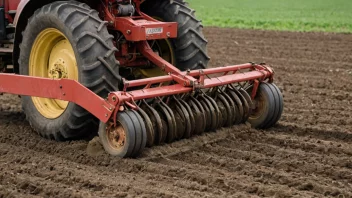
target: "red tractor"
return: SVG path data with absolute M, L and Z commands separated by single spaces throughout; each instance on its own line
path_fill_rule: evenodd
M 273 83 L 273 70 L 264 64 L 251 63 L 206 69 L 209 59 L 206 48 L 207 42 L 202 32 L 203 27 L 201 21 L 196 18 L 193 11 L 184 0 L 90 0 L 70 1 L 2 0 L 0 4 L 0 55 L 1 59 L 0 72 L 0 92 L 21 95 L 23 110 L 31 126 L 43 137 L 61 141 L 86 137 L 98 131 L 102 145 L 109 154 L 121 157 L 135 157 L 146 147 L 167 143 L 217 129 L 247 122 L 256 128 L 267 128 L 272 126 L 280 119 L 283 109 L 283 99 L 280 90 Z

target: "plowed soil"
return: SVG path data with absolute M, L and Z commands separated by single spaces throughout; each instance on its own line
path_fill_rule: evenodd
M 131 197 L 135 196 L 146 197 L 263 197 L 267 196 L 284 197 L 352 197 L 352 34 L 298 33 L 207 28 L 205 33 L 209 41 L 209 53 L 212 58 L 211 66 L 222 66 L 237 63 L 252 62 L 265 62 L 273 66 L 276 72 L 276 83 L 284 93 L 285 109 L 281 120 L 274 128 L 264 131 L 252 129 L 244 125 L 219 130 L 215 133 L 210 133 L 166 145 L 147 149 L 139 159 L 118 159 L 103 153 L 96 142 L 78 141 L 60 143 L 43 139 L 33 132 L 21 110 L 19 97 L 7 95 L 0 96 L 0 197 Z

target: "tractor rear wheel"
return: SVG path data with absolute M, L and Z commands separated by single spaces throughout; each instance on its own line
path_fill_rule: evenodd
M 102 97 L 106 97 L 109 92 L 117 90 L 120 80 L 118 63 L 115 58 L 114 53 L 116 49 L 113 44 L 113 37 L 108 32 L 105 22 L 100 19 L 97 12 L 85 4 L 73 1 L 58 1 L 47 5 L 37 10 L 29 20 L 28 24 L 23 34 L 23 42 L 21 48 L 19 61 L 20 67 L 20 74 L 55 79 L 61 79 L 63 78 L 75 80 L 79 82 L 97 94 Z M 22 106 L 27 119 L 33 128 L 41 135 L 47 138 L 59 140 L 76 139 L 91 135 L 97 131 L 98 127 L 98 120 L 88 112 L 79 106 L 73 103 L 58 100 L 24 96 L 22 99 Z
M 141 8 L 143 12 L 158 20 L 168 22 L 178 22 L 178 37 L 174 39 L 158 40 L 151 45 L 158 46 L 164 52 L 158 52 L 162 57 L 181 70 L 193 69 L 202 69 L 206 68 L 210 58 L 208 57 L 206 48 L 207 42 L 202 32 L 203 26 L 200 20 L 196 19 L 194 10 L 190 8 L 184 0 L 150 0 L 144 2 Z

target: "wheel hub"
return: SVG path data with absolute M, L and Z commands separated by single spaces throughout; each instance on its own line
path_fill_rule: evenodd
M 254 101 L 253 99 L 253 103 L 254 109 L 253 107 L 252 112 L 250 116 L 251 119 L 257 119 L 263 115 L 264 111 L 265 107 L 266 108 L 265 100 L 259 93 L 255 99 Z
M 64 34 L 58 30 L 53 28 L 48 28 L 39 33 L 32 47 L 29 64 L 29 75 L 34 76 L 59 80 L 60 79 L 70 79 L 78 81 L 78 69 L 74 51 L 71 44 Z M 33 97 L 32 96 L 32 100 L 36 108 L 41 115 L 49 119 L 55 119 L 61 116 L 65 111 L 68 108 L 69 102 L 60 100 L 43 98 Z
M 154 52 L 155 53 L 166 61 L 174 65 L 176 64 L 175 52 L 174 51 L 170 40 L 166 39 L 161 39 L 163 40 L 154 40 L 149 42 L 149 44 L 151 48 Z M 151 67 L 153 68 L 142 69 L 138 69 L 134 72 L 136 77 L 137 76 L 141 76 L 141 78 L 148 78 L 153 77 L 166 75 L 166 73 L 156 66 Z
M 122 125 L 117 125 L 119 126 L 114 127 L 112 123 L 111 123 L 109 127 L 107 127 L 108 139 L 110 146 L 116 149 L 122 148 L 125 144 L 126 140 L 126 132 Z
M 53 79 L 59 79 L 68 78 L 68 74 L 67 67 L 65 64 L 65 60 L 64 62 L 63 59 L 60 58 L 54 65 L 50 65 L 49 72 L 49 77 Z

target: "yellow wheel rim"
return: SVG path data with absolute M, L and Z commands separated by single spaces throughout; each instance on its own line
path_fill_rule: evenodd
M 29 65 L 29 75 L 34 76 L 55 79 L 70 79 L 78 81 L 78 69 L 76 60 L 74 52 L 71 44 L 67 38 L 58 30 L 53 28 L 49 28 L 42 31 L 37 37 L 33 44 L 30 56 Z M 45 117 L 49 119 L 54 119 L 60 117 L 68 107 L 69 102 L 60 100 L 43 98 L 32 97 L 32 101 L 39 112 Z
M 162 39 L 158 40 L 151 40 L 149 44 L 152 50 L 165 60 L 173 65 L 176 63 L 174 51 L 171 43 L 169 39 Z M 162 71 L 159 67 L 153 67 L 155 68 L 145 69 L 137 69 L 136 74 L 137 77 L 139 73 L 142 77 L 143 78 L 148 78 L 153 77 L 166 75 L 166 73 Z M 155 16 L 153 18 L 160 21 L 164 21 L 160 18 Z
M 156 53 L 165 60 L 173 65 L 175 65 L 175 61 L 174 52 L 171 43 L 168 39 L 163 39 L 161 40 L 157 40 L 151 41 L 150 45 L 154 52 Z M 140 72 L 144 78 L 148 78 L 153 77 L 166 75 L 166 73 L 162 71 L 159 67 L 153 67 L 155 68 L 145 69 L 138 69 L 138 72 Z

